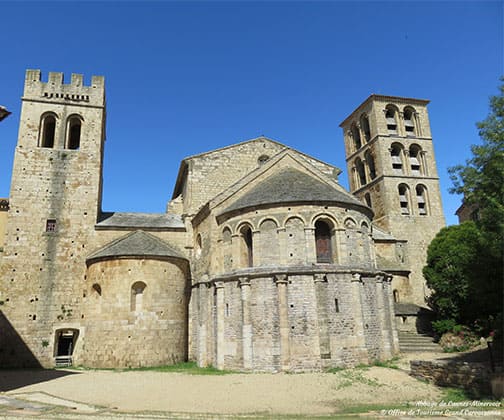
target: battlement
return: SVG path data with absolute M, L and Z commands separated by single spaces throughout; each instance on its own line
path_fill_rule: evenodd
M 45 102 L 60 102 L 65 104 L 78 103 L 94 106 L 105 106 L 105 82 L 103 76 L 92 76 L 91 85 L 86 87 L 83 82 L 83 74 L 72 74 L 70 83 L 65 85 L 63 73 L 57 72 L 49 72 L 47 82 L 41 81 L 41 70 L 26 70 L 23 100 L 33 100 Z

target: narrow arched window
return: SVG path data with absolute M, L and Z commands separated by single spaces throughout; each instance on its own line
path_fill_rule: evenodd
M 375 179 L 376 177 L 376 170 L 373 156 L 372 155 L 369 151 L 367 151 L 364 156 L 366 162 L 369 170 L 369 175 L 371 180 Z
M 394 288 L 393 293 L 394 302 L 397 303 L 399 302 L 399 292 L 396 288 L 395 290 Z
M 422 170 L 421 159 L 422 159 L 420 147 L 416 145 L 412 145 L 409 150 L 409 158 L 411 171 L 412 175 L 420 175 L 422 174 Z
M 131 288 L 131 311 L 134 312 L 141 312 L 143 307 L 143 297 L 146 286 L 147 285 L 143 282 L 139 281 L 134 283 Z
M 253 243 L 252 232 L 251 227 L 247 226 L 242 228 L 240 232 L 241 232 L 243 247 L 243 251 L 242 253 L 245 264 L 248 268 L 253 266 Z
M 42 119 L 41 126 L 41 138 L 39 144 L 41 147 L 48 148 L 54 148 L 56 125 L 56 120 L 55 116 L 51 115 L 47 115 Z
M 405 108 L 404 113 L 404 126 L 406 134 L 406 135 L 410 135 L 412 136 L 416 135 L 416 130 L 414 118 L 415 118 L 415 111 L 411 108 Z
M 67 121 L 67 138 L 66 143 L 68 149 L 77 150 L 80 148 L 81 131 L 82 123 L 81 118 L 77 116 L 71 116 Z
M 359 182 L 359 186 L 363 186 L 367 183 L 364 165 L 361 159 L 357 158 L 355 162 L 355 167 L 357 171 Z
M 426 188 L 422 185 L 417 185 L 416 188 L 416 195 L 419 215 L 427 215 L 428 213 L 427 192 Z
M 351 125 L 351 131 L 353 139 L 355 151 L 360 149 L 362 145 L 360 133 L 359 129 L 355 123 Z
M 386 113 L 385 115 L 386 119 L 387 129 L 390 134 L 397 134 L 397 123 L 396 112 L 395 108 L 390 105 L 386 107 Z
M 315 224 L 315 233 L 316 251 L 317 263 L 333 263 L 333 256 L 331 240 L 331 228 L 327 222 L 321 220 L 317 220 Z
M 369 120 L 366 114 L 363 114 L 360 119 L 360 123 L 364 136 L 364 140 L 366 143 L 370 141 L 371 137 L 369 122 Z
M 408 187 L 404 184 L 400 184 L 398 187 L 399 198 L 400 204 L 400 210 L 402 215 L 408 215 L 410 214 L 409 205 L 409 192 Z
M 390 153 L 391 159 L 393 172 L 396 174 L 403 174 L 402 150 L 402 149 L 399 144 L 395 143 L 391 145 Z

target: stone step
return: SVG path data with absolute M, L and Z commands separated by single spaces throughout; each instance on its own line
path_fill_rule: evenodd
M 441 352 L 442 350 L 440 346 L 432 340 L 434 338 L 426 334 L 418 334 L 402 332 L 398 332 L 399 343 L 399 347 L 401 352 Z

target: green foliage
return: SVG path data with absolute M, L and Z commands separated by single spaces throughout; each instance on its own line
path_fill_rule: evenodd
M 398 357 L 394 357 L 394 358 L 387 360 L 383 361 L 375 360 L 372 365 L 374 366 L 387 368 L 394 369 L 399 369 L 399 366 L 396 364 L 399 359 Z
M 427 264 L 422 271 L 428 285 L 433 291 L 429 299 L 429 304 L 439 315 L 441 319 L 459 321 L 469 312 L 473 312 L 468 304 L 471 285 L 479 280 L 477 270 L 480 246 L 480 235 L 479 231 L 473 222 L 465 222 L 460 225 L 451 226 L 441 229 L 429 246 L 427 254 Z
M 455 320 L 451 319 L 443 319 L 436 321 L 432 322 L 432 326 L 434 331 L 439 335 L 452 331 L 456 324 Z

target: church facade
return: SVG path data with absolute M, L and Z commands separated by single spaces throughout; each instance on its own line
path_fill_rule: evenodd
M 421 308 L 427 291 L 421 273 L 427 246 L 444 222 L 425 100 L 372 95 L 342 123 L 350 181 L 350 193 L 338 183 L 339 169 L 264 136 L 183 159 L 166 214 L 105 212 L 100 208 L 105 130 L 105 79 L 94 76 L 90 86 L 84 86 L 82 75 L 74 75 L 67 85 L 61 73 L 49 73 L 48 82 L 42 82 L 40 70 L 27 70 L 10 194 L 0 205 L 0 233 L 4 232 L 0 266 L 0 366 L 52 366 L 69 363 L 91 367 L 133 367 L 171 364 L 190 359 L 203 366 L 250 371 L 307 371 L 388 359 L 399 351 L 397 332 L 412 315 L 400 313 L 401 304 Z

